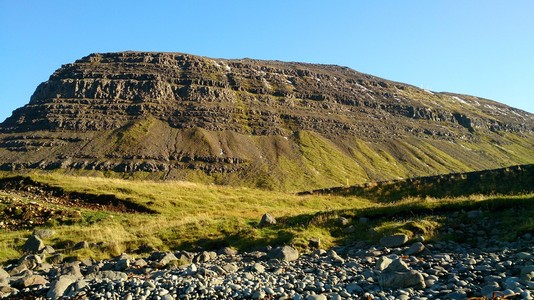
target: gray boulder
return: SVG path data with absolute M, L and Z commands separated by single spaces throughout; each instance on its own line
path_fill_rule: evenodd
M 65 264 L 61 270 L 61 274 L 64 275 L 71 276 L 77 279 L 82 278 L 83 276 L 80 269 L 80 263 L 78 262 L 72 262 L 74 263 Z
M 9 273 L 2 268 L 0 266 L 0 280 L 6 279 L 9 278 L 10 274 L 9 276 Z
M 297 260 L 299 256 L 299 252 L 297 250 L 290 246 L 285 246 L 281 247 L 278 247 L 274 249 L 269 253 L 269 257 L 285 261 L 292 261 Z
M 37 253 L 43 249 L 45 248 L 45 246 L 43 242 L 40 238 L 35 235 L 31 235 L 25 243 L 22 248 L 23 251 L 29 253 Z
M 262 299 L 266 297 L 266 294 L 264 290 L 262 289 L 258 290 L 256 290 L 253 294 L 251 298 L 254 299 Z
M 403 272 L 408 271 L 410 270 L 406 263 L 401 259 L 399 258 L 397 258 L 390 263 L 386 269 L 383 270 L 398 272 Z
M 40 252 L 41 254 L 50 255 L 55 253 L 56 252 L 54 248 L 51 246 L 45 246 L 45 248 L 43 248 Z
M 199 268 L 197 273 L 205 277 L 217 277 L 218 275 L 218 273 L 210 269 L 206 268 Z
M 176 258 L 180 261 L 181 264 L 189 264 L 193 262 L 194 255 L 188 252 L 175 252 L 174 254 Z
M 64 257 L 61 253 L 57 253 L 55 254 L 54 254 L 47 259 L 49 263 L 54 264 L 59 264 L 63 263 Z
M 254 272 L 259 273 L 263 273 L 265 272 L 265 268 L 262 264 L 258 263 L 256 263 L 252 266 L 251 270 Z
M 225 265 L 222 268 L 224 271 L 230 274 L 237 272 L 240 269 L 233 263 L 229 263 Z
M 195 275 L 198 271 L 198 270 L 197 266 L 193 263 L 188 266 L 187 267 L 185 270 L 186 274 L 191 275 Z
M 211 266 L 210 269 L 212 271 L 219 275 L 223 275 L 227 273 L 224 268 L 220 267 L 222 266 L 215 265 L 213 266 Z
M 12 287 L 8 286 L 0 286 L 0 298 L 6 297 L 12 294 L 13 293 L 18 291 L 18 290 Z
M 87 275 L 85 278 L 86 281 L 90 281 L 95 279 L 99 281 L 101 281 L 104 279 L 108 279 L 112 281 L 126 280 L 128 279 L 128 275 L 126 273 L 117 271 L 112 271 L 108 270 L 106 271 L 98 271 L 98 272 Z
M 400 259 L 396 259 L 385 269 L 381 273 L 379 277 L 379 282 L 380 286 L 384 289 L 402 289 L 409 288 L 420 289 L 424 289 L 426 286 L 423 275 L 419 272 L 411 269 Z
M 321 247 L 321 242 L 320 238 L 310 238 L 309 241 L 308 247 L 317 249 Z
M 380 239 L 380 244 L 385 247 L 392 248 L 401 246 L 408 242 L 409 239 L 407 235 L 403 234 L 397 234 L 395 235 L 387 236 Z
M 229 247 L 223 247 L 219 252 L 219 254 L 229 256 L 234 256 L 238 254 L 238 251 L 236 249 Z
M 131 261 L 130 260 L 127 256 L 123 256 L 119 258 L 115 264 L 114 269 L 117 271 L 123 271 L 129 268 L 130 268 Z
M 38 255 L 33 254 L 29 254 L 22 257 L 19 261 L 19 266 L 23 266 L 27 268 L 29 270 L 33 270 L 39 267 L 40 267 L 43 262 L 40 256 Z
M 147 266 L 149 264 L 143 259 L 138 259 L 133 262 L 133 266 L 136 268 L 142 268 Z
M 78 243 L 73 246 L 73 250 L 85 249 L 90 247 L 89 243 L 86 241 L 82 241 Z
M 28 269 L 25 264 L 21 264 L 17 265 L 9 271 L 9 275 L 12 276 L 18 276 L 23 273 L 28 271 Z
M 49 281 L 42 276 L 40 275 L 30 275 L 19 279 L 12 283 L 12 286 L 19 289 L 23 289 L 29 287 L 41 285 L 45 285 L 49 283 Z
M 526 265 L 521 268 L 521 275 L 520 273 L 521 279 L 528 281 L 534 280 L 534 265 Z
M 345 289 L 346 289 L 348 293 L 353 294 L 362 293 L 364 291 L 362 287 L 359 285 L 355 283 L 351 283 L 347 285 Z
M 84 288 L 88 285 L 88 282 L 86 280 L 82 279 L 78 279 L 77 281 L 73 283 L 67 291 L 65 296 L 69 298 L 73 298 Z
M 216 258 L 216 253 L 214 258 L 212 252 L 204 251 L 200 253 L 193 259 L 194 264 L 195 263 L 204 263 L 210 261 L 211 259 Z
M 76 277 L 69 275 L 64 275 L 59 277 L 59 279 L 51 283 L 50 288 L 46 296 L 46 297 L 50 299 L 54 299 L 54 300 L 59 298 L 65 296 L 67 290 L 77 279 Z
M 418 254 L 424 251 L 425 249 L 425 248 L 424 244 L 420 242 L 417 242 L 413 244 L 405 251 L 406 255 L 413 255 Z
M 338 263 L 342 264 L 346 261 L 341 257 L 333 250 L 330 250 L 326 252 L 326 256 L 329 257 L 331 262 L 334 263 Z
M 263 215 L 258 225 L 260 227 L 265 227 L 275 225 L 277 222 L 275 218 L 271 215 L 267 213 Z
M 163 268 L 170 264 L 171 262 L 175 261 L 179 260 L 178 259 L 174 254 L 169 252 L 170 253 L 165 253 L 165 255 L 158 261 L 157 266 L 159 268 Z
M 391 264 L 393 260 L 385 256 L 381 256 L 377 261 L 375 267 L 375 269 L 379 271 L 383 271 L 385 269 Z
M 9 285 L 9 277 L 10 277 L 9 273 L 4 270 L 4 269 L 0 267 L 0 287 L 7 286 Z

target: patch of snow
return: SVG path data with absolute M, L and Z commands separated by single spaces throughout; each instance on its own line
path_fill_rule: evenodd
M 356 86 L 358 86 L 361 90 L 365 91 L 369 91 L 366 87 L 361 85 L 357 83 L 356 82 Z
M 485 104 L 484 107 L 485 107 L 496 112 L 503 113 L 501 114 L 506 114 L 502 109 L 496 106 L 491 105 L 487 104 Z
M 434 95 L 434 93 L 432 91 L 425 89 L 422 90 L 430 94 Z
M 521 114 L 514 110 L 510 110 L 510 112 L 519 117 L 523 119 L 525 119 L 529 116 L 522 114 Z
M 461 103 L 470 105 L 471 104 L 462 99 L 456 96 L 452 96 L 453 99 Z

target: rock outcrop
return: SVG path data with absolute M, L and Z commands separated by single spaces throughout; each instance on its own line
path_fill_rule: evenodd
M 480 170 L 530 162 L 534 159 L 534 115 L 493 101 L 470 96 L 426 91 L 409 85 L 386 80 L 338 66 L 244 59 L 238 60 L 215 59 L 175 53 L 122 52 L 90 55 L 70 64 L 64 65 L 36 89 L 28 104 L 18 109 L 0 125 L 0 169 L 7 170 L 31 168 L 101 171 L 113 171 L 120 174 L 151 173 L 160 178 L 198 178 L 200 174 L 217 183 L 227 183 L 238 178 L 245 184 L 269 188 L 293 189 L 339 185 L 349 179 L 353 183 L 456 171 Z

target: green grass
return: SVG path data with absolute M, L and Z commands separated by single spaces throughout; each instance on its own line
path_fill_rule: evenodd
M 57 173 L 49 174 L 35 173 L 31 175 L 33 180 L 61 188 L 67 192 L 81 192 L 91 194 L 113 194 L 122 199 L 148 207 L 158 212 L 158 214 L 126 214 L 81 210 L 83 216 L 72 225 L 61 225 L 53 228 L 59 233 L 46 243 L 54 245 L 71 246 L 80 241 L 86 240 L 90 243 L 107 242 L 120 250 L 131 251 L 144 244 L 148 244 L 161 249 L 180 247 L 193 248 L 197 246 L 212 247 L 224 243 L 241 249 L 278 242 L 290 242 L 301 229 L 288 229 L 286 233 L 278 229 L 260 229 L 255 227 L 262 214 L 269 212 L 278 218 L 291 217 L 324 211 L 363 207 L 372 205 L 371 201 L 355 198 L 319 196 L 309 196 L 303 197 L 290 194 L 246 188 L 228 187 L 181 182 L 132 181 L 91 177 L 70 176 Z M 7 243 L 11 240 L 11 231 L 7 236 L 4 231 L 0 236 L 0 242 Z M 14 251 L 4 252 L 0 260 L 13 257 Z M 95 250 L 91 255 L 101 257 L 111 254 Z M 19 236 L 28 236 L 30 231 L 19 231 Z M 7 249 L 20 249 L 11 244 Z M 20 199 L 29 202 L 35 199 Z M 89 253 L 79 253 L 84 256 Z
M 136 147 L 145 136 L 149 134 L 151 127 L 155 124 L 155 119 L 151 117 L 145 119 L 133 122 L 124 128 L 117 130 L 114 140 L 112 142 L 116 151 L 122 153 L 124 152 L 129 153 L 132 148 Z
M 513 230 L 507 230 L 511 237 L 534 230 L 534 194 L 510 196 L 476 196 L 456 198 L 407 198 L 393 202 L 380 202 L 368 200 L 362 197 L 317 195 L 300 196 L 293 194 L 238 187 L 219 186 L 175 181 L 158 182 L 152 181 L 110 179 L 95 177 L 70 176 L 57 173 L 31 173 L 33 180 L 71 192 L 75 191 L 91 194 L 112 194 L 121 199 L 139 204 L 154 210 L 158 214 L 129 214 L 105 212 L 65 207 L 61 209 L 81 211 L 80 217 L 67 224 L 52 224 L 57 234 L 44 242 L 64 252 L 65 256 L 103 258 L 117 255 L 123 252 L 132 252 L 144 244 L 163 250 L 180 248 L 194 250 L 204 248 L 215 249 L 227 245 L 244 251 L 268 245 L 292 244 L 305 251 L 309 238 L 320 237 L 324 248 L 359 240 L 375 242 L 383 235 L 401 232 L 414 236 L 419 233 L 430 239 L 437 238 L 436 232 L 445 220 L 438 215 L 447 212 L 481 209 L 491 214 L 500 214 L 504 224 L 513 224 Z M 20 249 L 25 239 L 32 232 L 22 230 L 18 231 L 0 231 L 0 262 L 21 256 Z M 266 228 L 258 228 L 257 223 L 262 215 L 267 212 L 275 216 L 279 224 Z M 355 233 L 345 233 L 337 223 L 339 216 L 350 218 L 357 229 Z M 95 243 L 105 242 L 103 246 L 73 251 L 68 249 L 80 241 Z M 43 201 L 16 196 L 19 202 Z M 371 221 L 367 224 L 358 224 L 359 217 L 367 217 Z M 522 214 L 505 213 L 511 209 L 521 208 Z M 5 173 L 0 177 L 10 176 Z M 0 197 L 8 197 L 3 193 Z
M 463 173 L 456 173 L 432 176 L 412 178 L 404 180 L 385 181 L 372 184 L 352 186 L 353 187 L 341 187 L 315 191 L 315 193 L 320 193 L 336 195 L 345 195 L 365 197 L 371 199 L 379 200 L 383 202 L 400 200 L 409 197 L 426 197 L 426 196 L 439 198 L 467 196 L 475 194 L 482 194 L 489 195 L 493 194 L 516 195 L 534 192 L 534 164 L 482 171 Z

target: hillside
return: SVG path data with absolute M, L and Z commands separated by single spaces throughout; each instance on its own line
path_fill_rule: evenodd
M 534 162 L 534 115 L 496 102 L 471 96 L 434 92 L 360 73 L 345 67 L 275 61 L 214 59 L 178 53 L 122 52 L 90 55 L 60 68 L 45 82 L 38 86 L 29 103 L 16 111 L 0 125 L 0 170 L 58 169 L 77 174 L 101 174 L 125 178 L 175 179 L 208 183 L 241 185 L 280 190 L 295 191 L 412 177 L 490 169 Z
M 318 194 L 348 196 L 358 196 L 379 201 L 386 202 L 397 201 L 409 197 L 433 197 L 437 198 L 452 197 L 463 197 L 477 194 L 490 196 L 495 194 L 508 195 L 516 195 L 534 193 L 534 164 L 515 166 L 505 168 L 471 172 L 463 173 L 455 173 L 388 181 L 370 183 L 348 187 L 337 187 L 325 189 L 321 189 L 309 192 L 301 192 L 300 195 Z

